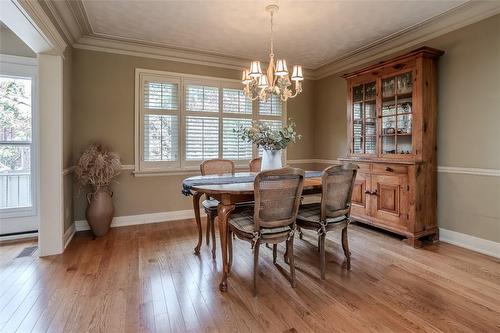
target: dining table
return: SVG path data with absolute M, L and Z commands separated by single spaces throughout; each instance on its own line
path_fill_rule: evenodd
M 199 235 L 197 244 L 194 250 L 195 254 L 199 254 L 202 241 L 200 209 L 200 199 L 203 195 L 218 200 L 218 213 L 217 218 L 220 237 L 220 242 L 222 262 L 222 275 L 219 287 L 220 291 L 227 292 L 228 284 L 227 280 L 229 275 L 228 252 L 228 221 L 231 214 L 234 211 L 238 204 L 247 203 L 254 201 L 254 180 L 257 173 L 247 172 L 240 172 L 232 174 L 228 174 L 197 176 L 190 177 L 183 180 L 182 189 L 182 193 L 187 196 L 192 196 L 194 213 Z M 321 175 L 321 171 L 306 171 L 305 176 L 302 195 L 309 195 L 321 193 L 322 188 Z

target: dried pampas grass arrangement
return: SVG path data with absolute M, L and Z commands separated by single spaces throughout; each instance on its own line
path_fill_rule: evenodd
M 109 186 L 115 177 L 120 173 L 122 166 L 118 154 L 109 151 L 101 144 L 97 143 L 93 143 L 88 146 L 81 156 L 75 169 L 75 174 L 81 186 L 82 187 L 91 186 L 94 190 L 100 187 L 105 187 Z

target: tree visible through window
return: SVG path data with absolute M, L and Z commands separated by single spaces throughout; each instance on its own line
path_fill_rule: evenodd
M 0 209 L 23 207 L 31 206 L 31 172 L 32 116 L 31 79 L 0 76 Z

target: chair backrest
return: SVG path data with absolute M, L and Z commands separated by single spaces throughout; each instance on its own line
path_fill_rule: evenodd
M 250 172 L 260 172 L 261 170 L 261 168 L 262 158 L 260 157 L 252 159 L 249 163 L 249 166 Z
M 208 175 L 235 174 L 235 169 L 234 162 L 230 160 L 224 159 L 210 159 L 212 160 L 207 160 L 201 163 L 200 168 L 201 173 L 203 176 Z
M 302 169 L 286 167 L 285 168 L 266 171 L 261 172 L 257 174 L 254 183 L 254 192 L 255 200 L 254 217 L 255 229 L 259 230 L 263 228 L 276 228 L 295 224 L 297 214 L 300 203 L 304 179 L 304 172 Z
M 351 205 L 351 197 L 357 172 L 360 166 L 350 163 L 343 165 L 336 165 L 326 168 L 322 173 L 322 184 L 321 207 L 321 220 L 323 221 L 327 218 L 332 218 L 344 215 L 349 216 Z

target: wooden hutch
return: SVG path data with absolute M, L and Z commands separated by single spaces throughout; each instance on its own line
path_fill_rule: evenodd
M 421 238 L 427 237 L 433 240 L 438 240 L 438 231 L 436 215 L 437 193 L 436 137 L 437 105 L 437 59 L 445 52 L 435 49 L 423 47 L 412 52 L 378 64 L 345 75 L 348 89 L 347 94 L 348 156 L 340 160 L 354 162 L 360 166 L 352 196 L 352 207 L 351 214 L 354 220 L 382 228 L 404 236 L 410 245 L 418 248 L 421 244 Z

